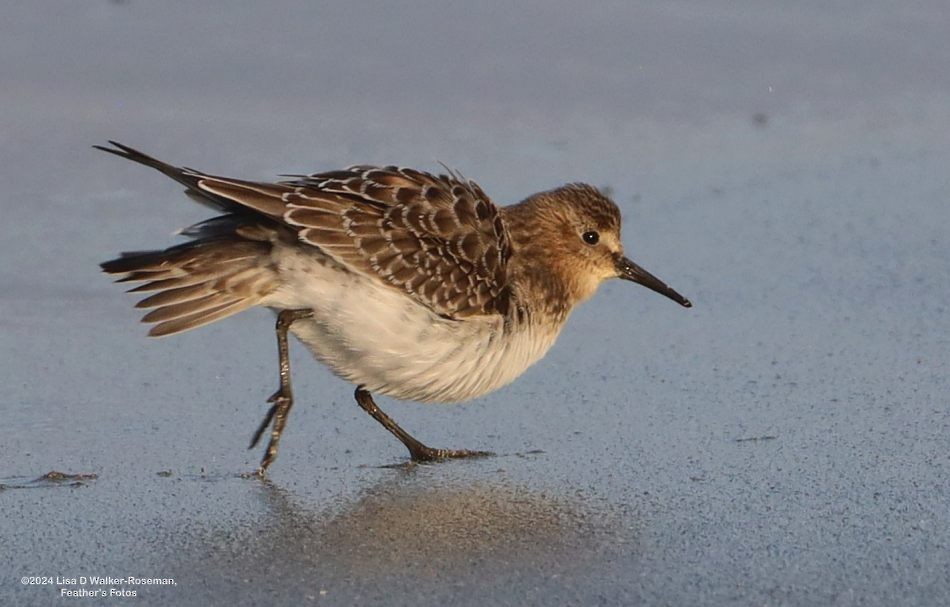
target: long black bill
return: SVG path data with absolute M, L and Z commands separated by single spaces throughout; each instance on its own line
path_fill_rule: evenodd
M 692 307 L 691 302 L 666 284 L 626 257 L 618 257 L 616 265 L 620 278 L 638 283 L 648 288 L 669 298 L 685 307 Z

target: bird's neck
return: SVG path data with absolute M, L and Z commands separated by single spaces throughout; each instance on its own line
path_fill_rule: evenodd
M 568 265 L 570 257 L 564 252 L 557 250 L 558 239 L 551 236 L 551 227 L 531 207 L 530 200 L 520 204 L 504 208 L 504 218 L 508 226 L 511 239 L 512 253 L 508 263 L 507 271 L 515 306 L 514 312 L 523 316 L 524 320 L 562 325 L 567 319 L 574 307 L 588 298 L 597 287 L 587 282 L 584 275 L 574 271 Z
M 551 274 L 534 268 L 530 268 L 515 273 L 511 282 L 514 308 L 518 322 L 529 324 L 551 324 L 559 326 L 565 323 L 574 306 L 570 292 L 564 284 Z

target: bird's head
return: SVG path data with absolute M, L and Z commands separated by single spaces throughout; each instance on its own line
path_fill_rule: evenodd
M 531 251 L 532 255 L 545 257 L 544 263 L 566 287 L 577 303 L 588 299 L 605 280 L 618 278 L 638 283 L 669 298 L 686 307 L 692 307 L 690 302 L 663 282 L 626 257 L 621 239 L 621 218 L 619 209 L 613 201 L 593 186 L 574 183 L 532 196 L 517 206 L 531 212 L 516 215 L 526 218 L 531 217 L 532 229 L 522 231 L 529 236 L 515 245 Z

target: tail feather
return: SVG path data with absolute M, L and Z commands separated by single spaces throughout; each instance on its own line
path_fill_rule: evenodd
M 174 289 L 196 284 L 202 281 L 201 276 L 182 276 L 182 277 L 159 280 L 154 280 L 127 290 L 128 293 L 132 293 L 156 291 L 160 291 L 168 289 Z M 129 278 L 122 278 L 115 282 L 128 282 Z M 135 280 L 149 280 L 146 276 Z
M 156 323 L 190 317 L 198 317 L 208 313 L 216 312 L 223 308 L 230 308 L 243 301 L 238 298 L 212 295 L 195 300 L 185 301 L 159 307 L 146 314 L 142 320 L 151 323 Z
M 149 331 L 149 337 L 161 337 L 182 332 L 205 325 L 232 315 L 251 307 L 251 303 L 239 301 L 234 301 L 227 304 L 204 310 L 197 313 L 176 318 L 158 324 Z
M 145 282 L 129 292 L 154 292 L 137 303 L 135 307 L 152 309 L 141 319 L 147 323 L 157 323 L 148 334 L 152 336 L 164 336 L 189 330 L 229 316 L 259 304 L 277 287 L 276 272 L 270 261 L 271 242 L 245 239 L 234 231 L 230 236 L 220 235 L 173 247 L 163 251 L 144 251 L 124 254 L 118 258 L 100 265 L 105 272 L 121 276 L 117 282 Z
M 135 308 L 151 308 L 171 305 L 177 303 L 192 301 L 215 294 L 211 284 L 207 281 L 203 281 L 189 286 L 166 289 L 152 295 L 136 303 Z
M 271 251 L 277 241 L 293 243 L 297 241 L 296 231 L 281 224 L 280 219 L 285 211 L 284 195 L 295 190 L 292 185 L 258 183 L 211 176 L 186 167 L 173 166 L 118 142 L 110 141 L 112 147 L 92 146 L 100 150 L 158 170 L 186 187 L 188 196 L 226 213 L 185 229 L 181 234 L 194 240 L 168 249 L 125 253 L 119 257 L 101 264 L 103 271 L 117 276 L 117 282 L 141 283 L 128 291 L 150 293 L 135 305 L 149 310 L 142 322 L 155 323 L 148 334 L 152 336 L 162 336 L 186 331 L 226 317 L 259 304 L 278 286 L 277 271 L 271 259 Z

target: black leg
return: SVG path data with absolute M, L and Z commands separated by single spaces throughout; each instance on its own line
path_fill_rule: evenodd
M 268 426 L 273 422 L 270 440 L 257 473 L 262 476 L 277 457 L 280 439 L 285 426 L 288 414 L 293 404 L 293 399 L 291 385 L 289 355 L 287 332 L 294 321 L 312 317 L 312 310 L 293 309 L 283 310 L 277 316 L 276 331 L 278 343 L 280 387 L 268 400 L 272 404 L 265 417 L 253 436 L 249 449 L 254 448 L 257 444 Z
M 435 461 L 444 459 L 488 456 L 493 454 L 489 452 L 481 451 L 441 449 L 430 448 L 420 442 L 405 431 L 377 406 L 369 392 L 361 386 L 356 389 L 355 397 L 359 406 L 368 413 L 401 441 L 409 450 L 412 461 Z

